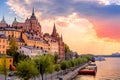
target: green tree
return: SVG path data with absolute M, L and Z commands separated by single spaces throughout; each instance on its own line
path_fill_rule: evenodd
M 18 61 L 18 54 L 17 49 L 18 51 L 18 46 L 16 41 L 14 37 L 10 37 L 9 46 L 10 44 L 10 48 L 11 49 L 7 50 L 7 55 L 8 55 L 13 57 L 13 61 L 15 65 Z
M 57 76 L 58 78 L 58 73 L 61 69 L 61 68 L 60 64 L 55 64 L 55 71 L 57 71 Z
M 75 61 L 74 60 L 70 60 L 72 68 L 73 67 L 75 66 Z
M 53 56 L 49 54 L 46 55 L 46 56 L 49 62 L 48 66 L 46 70 L 46 72 L 50 73 L 51 75 L 51 80 L 52 80 L 52 74 L 54 71 L 54 56 Z
M 7 51 L 9 52 L 8 55 L 12 56 L 13 55 L 17 52 L 18 48 L 17 42 L 16 41 L 14 37 L 10 37 L 9 46 L 10 44 L 10 49 Z
M 13 62 L 15 66 L 18 62 L 27 58 L 29 58 L 29 57 L 21 53 L 17 52 L 18 48 L 17 42 L 16 41 L 14 37 L 10 37 L 9 46 L 10 44 L 10 48 L 11 49 L 7 50 L 7 53 L 8 55 L 13 57 Z
M 39 75 L 39 73 L 37 67 L 33 61 L 29 60 L 23 60 L 25 61 L 21 61 L 17 64 L 16 71 L 17 71 L 16 74 L 17 76 L 24 79 L 25 80 L 29 80 L 30 78 L 34 78 Z
M 64 70 L 65 70 L 65 73 L 66 71 L 70 66 L 68 61 L 62 61 L 61 64 L 61 69 Z
M 58 53 L 56 53 L 55 52 L 54 57 L 55 64 L 57 64 L 59 57 Z
M 35 58 L 35 61 L 37 65 L 42 78 L 42 80 L 43 80 L 43 75 L 46 73 L 54 71 L 49 69 L 53 66 L 50 66 L 54 63 L 54 59 L 52 55 L 48 54 L 46 55 L 40 55 Z
M 67 53 L 68 55 L 71 51 L 68 45 L 66 44 L 64 44 L 65 54 L 65 61 L 67 58 Z
M 7 79 L 7 74 L 8 70 L 6 64 L 6 55 L 3 55 L 2 59 L 3 58 L 2 64 L 0 66 L 0 73 L 4 75 L 5 75 L 5 80 L 7 80 L 6 77 Z
M 88 55 L 83 55 L 82 58 L 86 58 L 87 60 L 88 61 L 92 59 L 92 56 L 87 54 Z
M 52 74 L 54 71 L 54 65 L 52 64 L 51 63 L 47 69 L 47 72 L 51 74 L 51 80 L 52 80 Z
M 79 56 L 76 52 L 75 57 L 75 58 L 79 58 Z

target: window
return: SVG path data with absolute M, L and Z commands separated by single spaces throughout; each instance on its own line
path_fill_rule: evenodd
M 11 62 L 12 62 L 11 58 L 10 61 Z
M 4 44 L 3 47 L 4 48 L 5 48 Z
M 5 42 L 4 38 L 3 41 L 4 42 Z
M 24 51 L 21 52 L 24 53 Z

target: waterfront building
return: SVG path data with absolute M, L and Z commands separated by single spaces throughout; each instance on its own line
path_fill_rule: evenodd
M 50 34 L 46 33 L 49 35 L 43 34 L 43 33 L 41 29 L 41 26 L 38 20 L 35 15 L 34 10 L 35 9 L 33 9 L 31 17 L 26 19 L 25 22 L 18 22 L 16 18 L 14 18 L 14 20 L 12 24 L 12 26 L 7 25 L 6 20 L 5 22 L 4 16 L 0 24 L 0 33 L 3 33 L 5 35 L 6 39 L 6 50 L 10 48 L 9 41 L 10 41 L 10 37 L 14 37 L 15 38 L 18 45 L 19 47 L 20 45 L 22 49 L 25 53 L 24 54 L 31 56 L 34 54 L 36 55 L 36 53 L 29 53 L 25 50 L 27 50 L 29 49 L 25 47 L 28 46 L 34 47 L 33 49 L 37 50 L 34 48 L 42 49 L 46 52 L 50 52 L 53 56 L 56 53 L 60 54 L 59 55 L 59 57 L 62 61 L 64 58 L 64 44 L 63 40 L 62 35 L 60 36 L 57 32 L 56 26 L 54 22 L 54 24 L 52 34 Z M 17 50 L 20 51 L 22 50 L 19 48 L 17 48 L 21 50 Z M 4 26 L 3 24 L 4 22 Z M 6 23 L 6 27 L 5 25 Z

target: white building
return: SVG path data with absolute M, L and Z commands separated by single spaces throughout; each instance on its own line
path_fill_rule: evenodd
M 41 55 L 45 53 L 42 51 L 45 51 L 40 48 L 29 46 L 19 46 L 18 51 L 19 52 L 26 55 L 30 57 L 33 57 L 37 55 Z

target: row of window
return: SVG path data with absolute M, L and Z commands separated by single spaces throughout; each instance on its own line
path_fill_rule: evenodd
M 3 48 L 5 48 L 5 45 L 0 45 L 0 49 Z
M 1 54 L 5 53 L 5 51 L 0 51 L 0 55 Z
M 3 43 L 5 42 L 5 39 L 0 39 L 0 42 Z

